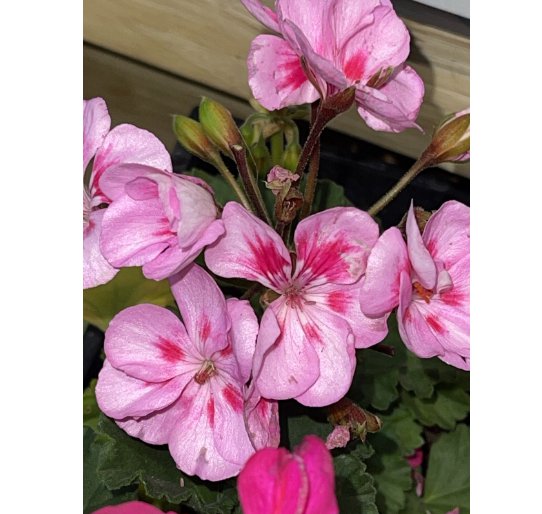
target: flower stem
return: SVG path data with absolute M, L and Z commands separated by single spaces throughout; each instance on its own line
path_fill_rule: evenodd
M 314 147 L 309 163 L 309 168 L 304 193 L 304 200 L 300 215 L 300 220 L 305 218 L 311 213 L 312 205 L 314 200 L 317 183 L 318 171 L 319 171 L 320 151 L 320 140 L 318 140 Z
M 244 147 L 240 145 L 231 145 L 231 149 L 236 163 L 246 192 L 251 203 L 254 207 L 257 215 L 264 221 L 270 225 L 272 225 L 272 221 L 267 212 L 260 190 L 248 165 L 246 151 Z
M 283 132 L 280 130 L 271 136 L 271 153 L 272 161 L 274 165 L 280 164 L 284 149 Z
M 232 188 L 243 205 L 250 213 L 255 213 L 254 209 L 240 186 L 235 178 L 228 169 L 224 163 L 220 164 L 215 164 L 218 170 L 226 181 Z

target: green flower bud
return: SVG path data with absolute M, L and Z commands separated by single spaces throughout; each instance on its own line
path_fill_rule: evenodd
M 229 110 L 219 103 L 209 98 L 203 97 L 200 103 L 199 110 L 199 119 L 204 132 L 211 141 L 225 154 L 233 158 L 230 147 L 234 145 L 243 145 L 243 140 L 240 132 Z

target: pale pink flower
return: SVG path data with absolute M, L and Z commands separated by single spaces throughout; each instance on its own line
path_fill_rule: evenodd
M 249 84 L 256 99 L 266 108 L 272 110 L 288 106 L 314 102 L 322 95 L 327 96 L 352 86 L 356 87 L 356 101 L 359 114 L 372 129 L 383 131 L 399 132 L 410 127 L 418 127 L 415 123 L 424 94 L 424 86 L 421 79 L 411 67 L 404 64 L 409 52 L 410 37 L 406 27 L 396 14 L 389 0 L 276 0 L 274 11 L 262 5 L 259 0 L 241 0 L 247 9 L 265 26 L 280 35 L 259 35 L 252 43 L 248 58 Z
M 105 258 L 115 267 L 142 266 L 143 273 L 147 278 L 159 280 L 169 277 L 193 262 L 205 246 L 215 241 L 224 232 L 223 224 L 217 217 L 218 213 L 212 190 L 201 180 L 184 175 L 180 175 L 143 165 L 120 165 L 104 173 L 101 182 L 102 189 L 113 201 L 103 217 L 100 247 Z
M 339 510 L 335 494 L 334 471 L 332 458 L 324 443 L 316 436 L 308 435 L 292 454 L 283 448 L 267 448 L 259 451 L 249 459 L 239 476 L 237 484 L 241 506 L 244 514 L 338 514 Z
M 385 319 L 369 319 L 362 314 L 359 302 L 360 278 L 364 272 L 369 251 L 378 238 L 378 226 L 367 213 L 354 208 L 338 207 L 310 216 L 299 223 L 294 238 L 297 254 L 293 265 L 290 253 L 279 235 L 271 228 L 235 202 L 229 202 L 224 208 L 222 216 L 226 231 L 224 236 L 206 250 L 205 259 L 208 267 L 219 276 L 244 278 L 258 282 L 269 288 L 274 299 L 264 312 L 258 337 L 254 360 L 254 377 L 260 393 L 266 398 L 279 399 L 296 398 L 300 403 L 311 406 L 321 406 L 333 403 L 342 398 L 350 387 L 356 363 L 355 348 L 366 348 L 382 340 L 388 332 Z
M 437 356 L 446 363 L 468 371 L 470 367 L 470 320 L 469 307 L 470 255 L 469 208 L 456 201 L 448 201 L 429 219 L 421 236 L 412 205 L 408 214 L 406 228 L 407 240 L 406 244 L 399 230 L 394 227 L 384 232 L 374 247 L 368 261 L 366 273 L 361 291 L 361 308 L 367 316 L 379 317 L 398 306 L 397 316 L 400 335 L 408 348 L 419 357 L 426 358 Z
M 116 505 L 103 507 L 92 513 L 95 514 L 164 514 L 161 510 L 154 506 L 144 502 L 138 501 L 131 501 Z M 165 514 L 175 514 L 173 511 L 169 511 Z
M 248 458 L 263 444 L 278 445 L 278 423 L 276 406 L 248 392 L 247 386 L 250 376 L 258 325 L 256 316 L 249 303 L 234 298 L 226 300 L 213 279 L 202 269 L 194 264 L 170 279 L 172 290 L 183 319 L 183 324 L 170 310 L 150 304 L 139 305 L 122 310 L 111 322 L 106 332 L 104 346 L 106 357 L 96 388 L 96 397 L 101 410 L 129 434 L 151 444 L 168 444 L 170 452 L 178 466 L 184 473 L 215 481 L 237 475 Z
M 150 165 L 171 171 L 171 162 L 168 152 L 160 141 L 151 133 L 128 124 L 119 125 L 110 131 L 111 121 L 105 102 L 102 98 L 94 98 L 83 102 L 83 175 L 90 162 L 94 158 L 88 186 L 84 186 L 83 201 L 83 288 L 94 287 L 107 282 L 113 278 L 118 270 L 107 262 L 100 251 L 99 244 L 102 222 L 105 211 L 103 207 L 110 203 L 112 199 L 103 192 L 101 180 L 105 171 L 124 163 L 137 163 Z

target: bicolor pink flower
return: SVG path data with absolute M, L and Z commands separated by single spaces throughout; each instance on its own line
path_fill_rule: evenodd
M 462 369 L 468 370 L 470 366 L 470 322 L 469 305 L 470 257 L 469 208 L 456 201 L 448 201 L 429 219 L 421 236 L 412 205 L 408 214 L 406 228 L 407 244 L 397 228 L 393 227 L 384 232 L 374 247 L 368 261 L 366 273 L 361 291 L 361 308 L 367 316 L 379 317 L 398 306 L 397 316 L 400 335 L 408 348 L 419 357 L 426 358 L 437 356 L 445 362 Z
M 256 385 L 263 397 L 275 399 L 294 398 L 304 405 L 319 406 L 331 404 L 342 398 L 350 387 L 356 363 L 355 348 L 366 348 L 382 340 L 387 332 L 385 317 L 377 320 L 367 318 L 362 314 L 359 303 L 360 279 L 364 272 L 368 255 L 378 236 L 378 226 L 367 213 L 354 208 L 339 207 L 312 215 L 300 222 L 295 233 L 296 256 L 293 260 L 283 241 L 275 231 L 235 202 L 229 202 L 224 208 L 222 216 L 226 231 L 224 236 L 206 250 L 205 259 L 208 267 L 216 274 L 225 277 L 238 277 L 259 282 L 274 292 L 275 298 L 264 312 L 258 337 L 254 360 L 254 375 Z
M 226 300 L 213 279 L 197 265 L 192 265 L 170 279 L 172 290 L 184 322 L 167 309 L 149 304 L 138 305 L 121 311 L 111 322 L 105 334 L 106 359 L 96 387 L 96 397 L 101 410 L 129 434 L 151 444 L 168 444 L 170 452 L 178 466 L 184 473 L 215 481 L 237 475 L 249 457 L 264 444 L 278 445 L 278 416 L 276 406 L 248 392 L 247 386 L 250 376 L 258 325 L 256 316 L 248 302 L 235 299 Z
M 177 174 L 143 165 L 126 164 L 104 172 L 101 181 L 102 190 L 114 200 L 103 217 L 100 247 L 106 259 L 115 267 L 142 266 L 143 274 L 149 279 L 161 280 L 176 273 L 192 262 L 206 245 L 215 241 L 224 231 L 222 222 L 217 219 L 218 212 L 212 191 L 206 183 L 196 178 Z
M 418 127 L 415 123 L 424 94 L 423 81 L 412 68 L 404 64 L 409 52 L 410 37 L 406 27 L 396 14 L 389 0 L 276 0 L 274 11 L 262 5 L 259 0 L 241 0 L 247 9 L 265 26 L 280 35 L 259 35 L 252 42 L 248 60 L 249 84 L 256 99 L 266 108 L 272 110 L 288 106 L 314 102 L 322 95 L 327 96 L 352 86 L 356 87 L 356 101 L 359 114 L 371 128 L 381 131 L 399 132 L 410 127 Z
M 293 454 L 282 448 L 267 448 L 259 451 L 249 459 L 239 476 L 237 484 L 241 506 L 244 514 L 338 514 L 339 510 L 335 494 L 334 471 L 332 458 L 324 443 L 317 436 L 307 435 Z
M 154 506 L 144 502 L 138 501 L 130 501 L 121 504 L 103 507 L 92 513 L 95 514 L 164 514 L 161 510 Z M 165 514 L 175 514 L 173 511 L 169 511 Z
M 151 133 L 128 124 L 119 125 L 110 131 L 111 121 L 105 102 L 102 98 L 95 98 L 83 102 L 83 175 L 91 160 L 94 159 L 89 179 L 88 186 L 84 186 L 83 203 L 83 282 L 84 288 L 94 287 L 107 282 L 113 278 L 118 270 L 103 257 L 99 245 L 102 222 L 105 212 L 103 208 L 113 200 L 102 190 L 102 177 L 105 171 L 124 163 L 140 163 L 171 171 L 171 162 L 168 152 L 160 141 Z

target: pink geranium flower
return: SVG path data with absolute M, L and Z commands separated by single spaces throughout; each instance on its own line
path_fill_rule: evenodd
M 164 514 L 161 510 L 154 506 L 144 502 L 138 501 L 131 501 L 116 505 L 103 507 L 92 513 L 95 514 Z M 176 514 L 172 511 L 169 511 L 165 514 Z
M 110 131 L 111 121 L 105 102 L 102 98 L 95 98 L 83 102 L 83 175 L 90 162 L 94 158 L 88 186 L 84 186 L 83 203 L 83 282 L 84 288 L 94 287 L 107 282 L 113 278 L 118 270 L 105 260 L 100 250 L 99 241 L 103 217 L 106 211 L 102 208 L 113 200 L 102 189 L 102 177 L 105 171 L 124 163 L 137 163 L 150 165 L 163 169 L 171 170 L 171 163 L 169 155 L 162 143 L 151 133 L 131 125 L 123 124 Z
M 361 307 L 366 315 L 379 317 L 398 306 L 397 318 L 400 334 L 407 347 L 419 357 L 427 358 L 437 356 L 445 362 L 462 369 L 468 370 L 470 366 L 470 330 L 469 299 L 470 259 L 469 207 L 455 201 L 448 201 L 429 219 L 421 236 L 412 205 L 408 214 L 406 228 L 407 240 L 406 244 L 399 230 L 393 227 L 384 232 L 374 247 L 369 257 L 364 283 L 361 290 Z
M 167 444 L 178 467 L 187 474 L 214 481 L 237 475 L 248 458 L 263 444 L 278 445 L 277 407 L 247 389 L 258 328 L 257 318 L 248 302 L 235 299 L 226 300 L 212 278 L 198 266 L 193 265 L 170 279 L 173 294 L 177 302 L 184 324 L 169 310 L 149 304 L 138 305 L 121 311 L 111 322 L 105 336 L 106 359 L 96 387 L 96 397 L 101 410 L 129 434 L 151 444 Z
M 252 43 L 248 59 L 249 84 L 256 99 L 265 107 L 272 110 L 287 106 L 313 102 L 322 95 L 330 95 L 354 85 L 356 89 L 356 101 L 359 114 L 372 129 L 383 131 L 399 132 L 410 127 L 417 127 L 416 120 L 424 94 L 423 82 L 412 68 L 404 64 L 409 52 L 410 37 L 405 25 L 396 14 L 389 0 L 276 0 L 275 11 L 263 6 L 259 0 L 241 0 L 247 9 L 269 29 L 280 35 L 258 35 Z
M 293 454 L 282 448 L 275 449 L 269 448 L 259 451 L 249 459 L 238 478 L 238 490 L 243 514 L 337 514 L 339 511 L 335 494 L 334 471 L 332 458 L 324 443 L 317 436 L 307 435 Z
M 103 218 L 100 248 L 106 259 L 115 267 L 142 266 L 142 271 L 147 278 L 161 280 L 176 273 L 192 262 L 206 245 L 215 241 L 224 231 L 222 222 L 217 219 L 218 212 L 212 191 L 206 183 L 196 178 L 180 175 L 143 165 L 126 164 L 105 172 L 101 181 L 101 187 L 113 200 Z
M 293 260 L 279 235 L 267 225 L 249 213 L 239 204 L 230 201 L 224 208 L 222 217 L 226 231 L 225 235 L 206 250 L 205 257 L 208 267 L 215 273 L 224 277 L 239 277 L 259 282 L 273 291 L 275 298 L 265 311 L 261 323 L 254 359 L 254 374 L 257 388 L 264 397 L 276 399 L 296 398 L 300 403 L 311 406 L 328 405 L 342 398 L 350 387 L 356 363 L 355 348 L 365 348 L 382 340 L 387 332 L 385 318 L 370 320 L 362 314 L 359 303 L 360 279 L 364 272 L 369 252 L 378 237 L 378 226 L 367 213 L 354 208 L 335 208 L 310 216 L 299 223 L 295 233 L 296 256 Z

